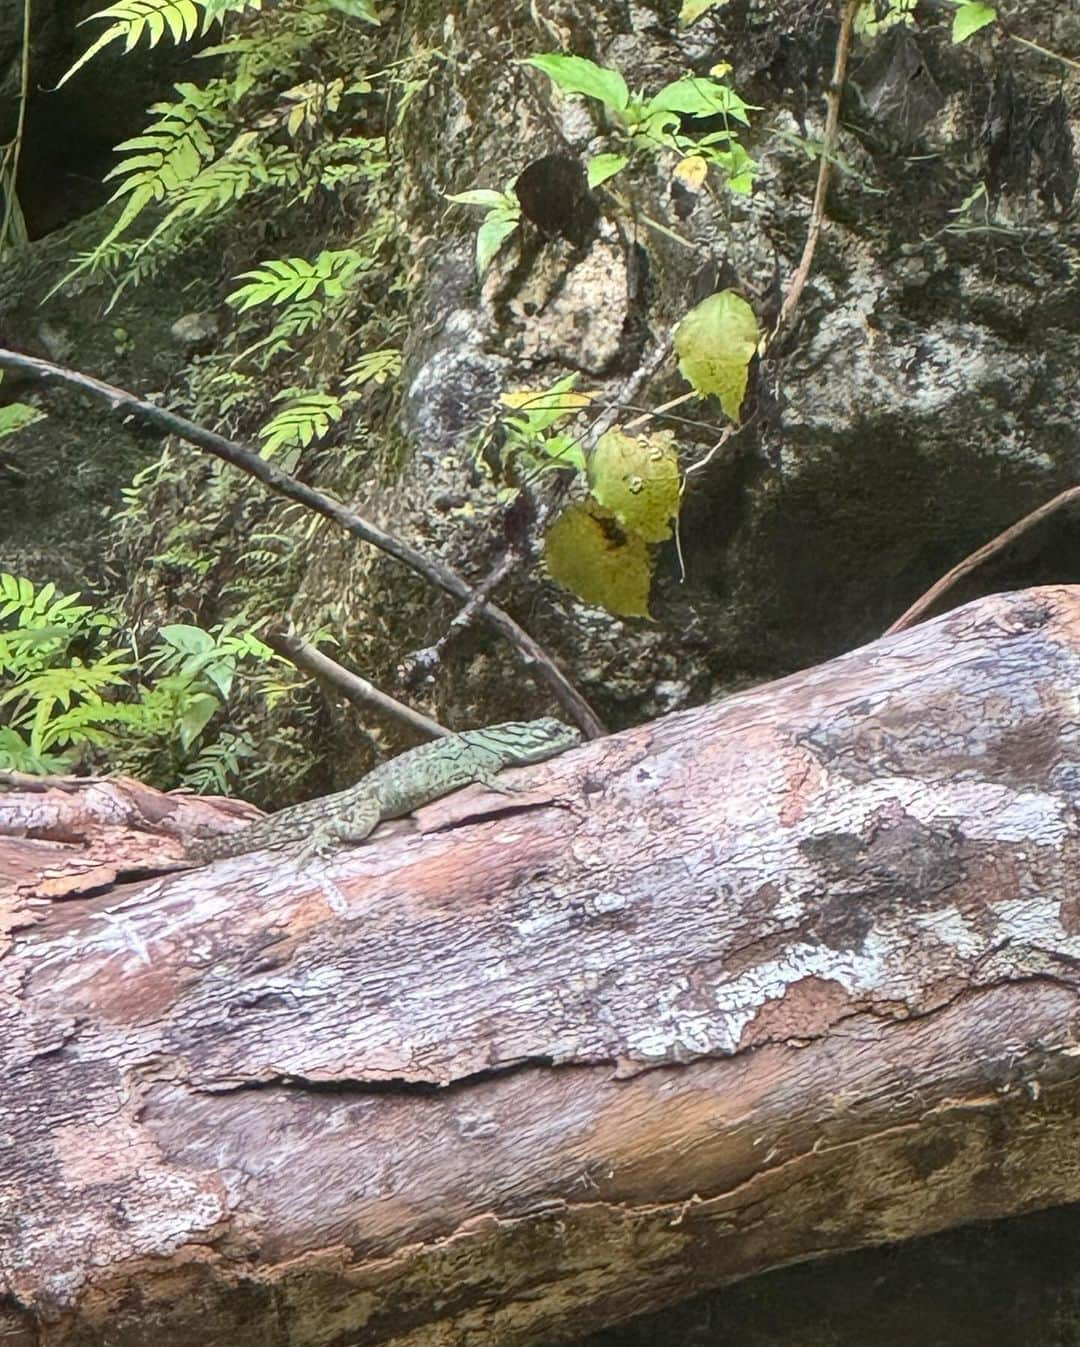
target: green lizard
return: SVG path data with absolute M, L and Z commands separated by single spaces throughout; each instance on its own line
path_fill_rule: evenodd
M 266 848 L 297 847 L 306 855 L 365 840 L 379 822 L 403 816 L 417 808 L 474 782 L 494 786 L 494 777 L 502 768 L 535 763 L 556 756 L 580 742 L 580 732 L 552 717 L 525 722 L 509 722 L 446 736 L 407 751 L 375 768 L 355 785 L 339 792 L 283 809 L 240 830 L 189 843 L 185 858 L 198 864 Z

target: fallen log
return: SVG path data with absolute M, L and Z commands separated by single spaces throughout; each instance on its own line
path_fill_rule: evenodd
M 508 798 L 474 787 L 378 830 L 372 844 L 309 862 L 263 852 L 180 873 L 152 875 L 211 806 L 124 782 L 17 784 L 0 799 L 0 1329 L 6 1347 L 366 1344 L 524 1344 L 573 1336 L 766 1267 L 1080 1198 L 1080 587 L 1054 587 L 985 599 L 802 674 L 602 740 L 506 777 L 520 792 Z

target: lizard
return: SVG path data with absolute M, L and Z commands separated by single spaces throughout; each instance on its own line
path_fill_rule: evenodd
M 363 842 L 381 821 L 402 817 L 417 808 L 475 782 L 506 791 L 494 782 L 495 774 L 507 767 L 533 764 L 556 756 L 581 742 L 579 731 L 549 716 L 531 721 L 512 722 L 451 734 L 406 751 L 377 767 L 347 789 L 282 809 L 239 830 L 187 843 L 185 859 L 197 865 L 266 848 L 300 848 L 303 856 L 324 852 L 335 846 Z

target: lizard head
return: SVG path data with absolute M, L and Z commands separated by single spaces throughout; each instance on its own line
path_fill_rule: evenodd
M 489 727 L 481 732 L 489 743 L 493 742 L 512 751 L 516 763 L 525 764 L 542 761 L 577 745 L 581 740 L 581 734 L 577 729 L 553 717 L 544 717 L 532 721 L 510 722 Z
M 579 729 L 553 717 L 544 717 L 531 722 L 531 727 L 557 751 L 562 752 L 581 743 L 582 737 Z

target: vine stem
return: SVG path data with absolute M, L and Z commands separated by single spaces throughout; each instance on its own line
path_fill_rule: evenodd
M 75 388 L 107 404 L 112 413 L 176 436 L 256 478 L 274 493 L 293 500 L 328 519 L 353 536 L 385 552 L 455 598 L 467 603 L 474 595 L 473 587 L 451 568 L 419 551 L 401 538 L 384 531 L 334 498 L 283 472 L 259 454 L 173 412 L 143 400 L 128 391 L 45 360 L 0 348 L 0 367 L 19 369 L 41 383 L 58 383 Z M 477 608 L 477 617 L 495 629 L 514 649 L 519 659 L 545 682 L 558 704 L 590 738 L 605 734 L 603 724 L 582 694 L 576 689 L 551 656 L 501 608 L 487 602 Z
M 1018 44 L 1026 47 L 1050 59 L 1061 62 L 1076 69 L 1080 69 L 1080 62 L 1042 46 L 1035 42 L 1007 31 L 1008 39 Z
M 770 341 L 775 340 L 782 329 L 790 324 L 809 276 L 817 243 L 823 226 L 826 197 L 838 133 L 840 107 L 854 20 L 865 0 L 847 0 L 843 14 L 835 50 L 832 79 L 826 97 L 827 112 L 817 181 L 803 253 L 789 284 Z

